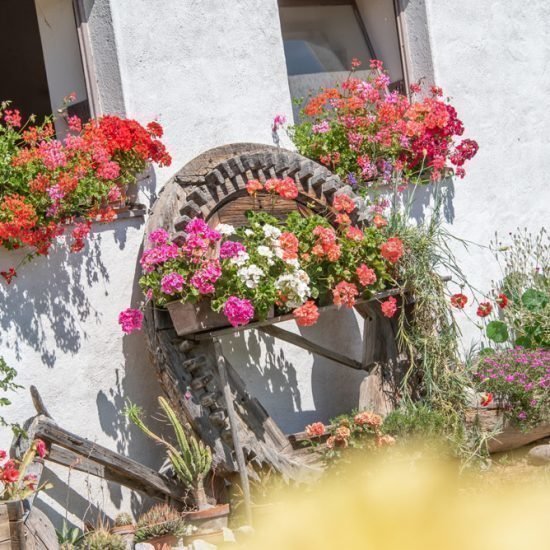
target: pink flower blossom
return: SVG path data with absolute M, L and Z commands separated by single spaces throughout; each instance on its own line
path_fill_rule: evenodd
M 169 241 L 170 237 L 169 233 L 163 228 L 158 228 L 152 232 L 149 236 L 149 241 L 154 244 L 159 245 L 165 244 Z
M 113 161 L 108 161 L 103 163 L 97 168 L 96 172 L 99 177 L 106 180 L 114 180 L 119 177 L 120 173 L 120 167 L 118 163 Z
M 178 273 L 174 272 L 163 276 L 161 283 L 161 289 L 164 294 L 173 295 L 173 294 L 181 292 L 185 283 L 184 277 Z
M 241 252 L 246 252 L 245 246 L 241 243 L 234 241 L 226 241 L 221 245 L 220 252 L 220 258 L 225 259 L 232 258 L 236 256 Z
M 126 334 L 130 334 L 141 329 L 143 321 L 143 315 L 142 311 L 137 309 L 128 308 L 119 314 L 118 321 L 121 326 L 124 333 Z
M 52 140 L 50 141 L 42 141 L 39 146 L 39 154 L 46 168 L 50 170 L 55 170 L 56 168 L 66 166 L 67 162 L 67 158 L 61 142 L 57 140 Z
M 140 263 L 144 272 L 149 273 L 153 271 L 155 267 L 162 264 L 171 259 L 177 258 L 180 253 L 179 248 L 174 244 L 165 244 L 145 251 L 140 259 Z
M 223 309 L 224 314 L 228 319 L 231 325 L 235 327 L 248 324 L 254 318 L 254 308 L 251 302 L 247 299 L 241 299 L 235 296 L 231 296 L 226 302 Z
M 214 284 L 222 274 L 221 267 L 218 260 L 212 260 L 195 273 L 191 279 L 191 283 L 200 293 L 204 295 L 213 293 L 215 289 Z

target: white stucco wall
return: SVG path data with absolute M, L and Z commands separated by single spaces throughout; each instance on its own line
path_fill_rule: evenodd
M 275 113 L 291 114 L 291 108 L 276 0 L 164 0 L 153 5 L 147 0 L 86 1 L 102 107 L 108 112 L 122 112 L 143 122 L 157 118 L 165 128 L 167 145 L 175 160 L 172 167 L 156 172 L 141 196 L 148 203 L 169 175 L 201 152 L 220 144 L 244 141 L 272 143 L 271 122 Z M 544 106 L 550 78 L 545 70 L 549 60 L 547 33 L 548 7 L 544 0 L 533 1 L 527 11 L 519 2 L 491 2 L 483 16 L 476 0 L 455 3 L 427 0 L 427 12 L 419 0 L 403 0 L 414 72 L 429 71 L 453 98 L 470 136 L 480 141 L 480 155 L 470 164 L 468 178 L 455 184 L 452 229 L 459 236 L 486 244 L 496 229 L 507 231 L 526 224 L 535 229 L 545 221 L 550 197 L 544 178 L 550 153 L 545 133 L 550 116 Z M 21 268 L 20 275 L 10 287 L 0 286 L 0 353 L 20 372 L 19 383 L 37 385 L 54 418 L 63 426 L 155 467 L 160 457 L 136 430 L 129 431 L 119 413 L 127 396 L 152 411 L 159 391 L 140 334 L 123 338 L 116 321 L 118 311 L 139 300 L 137 261 L 143 233 L 143 221 L 121 221 L 94 228 L 93 239 L 82 254 L 69 256 L 63 249 Z M 357 374 L 293 348 L 275 348 L 270 339 L 259 343 L 252 333 L 249 342 L 250 357 L 239 340 L 224 343 L 230 359 L 260 398 L 285 429 L 292 431 L 319 417 L 324 420 L 357 403 Z M 55 489 L 41 497 L 44 507 L 58 520 L 69 493 L 71 509 L 81 518 L 88 498 L 111 515 L 116 508 L 138 509 L 138 498 L 107 484 L 102 485 L 73 474 L 68 492 L 66 470 L 56 470 Z M 323 320 L 318 328 L 308 330 L 308 336 L 360 356 L 360 326 L 352 314 Z M 458 250 L 463 267 L 475 284 L 484 289 L 496 273 L 486 250 L 473 248 L 468 254 Z M 20 392 L 8 413 L 9 419 L 21 421 L 33 413 L 27 392 Z M 14 255 L 0 251 L 0 270 L 14 264 Z M 476 335 L 475 329 L 465 326 L 465 341 Z M 1 445 L 9 443 L 9 433 L 2 433 Z

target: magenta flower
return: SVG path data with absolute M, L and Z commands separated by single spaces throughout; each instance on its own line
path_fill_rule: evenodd
M 241 243 L 234 241 L 226 241 L 221 245 L 220 252 L 220 258 L 225 259 L 232 258 L 236 256 L 241 252 L 246 252 L 245 246 Z
M 164 244 L 145 251 L 140 259 L 140 263 L 144 272 L 147 273 L 154 271 L 155 267 L 162 264 L 171 259 L 177 258 L 179 254 L 179 250 L 177 246 L 173 244 Z
M 215 289 L 214 284 L 220 277 L 222 273 L 220 265 L 218 260 L 212 260 L 196 272 L 191 279 L 191 283 L 200 293 L 204 295 L 213 293 Z
M 137 309 L 128 308 L 119 314 L 118 321 L 121 326 L 124 333 L 126 334 L 130 334 L 141 329 L 143 321 L 143 315 L 142 311 Z
M 252 303 L 247 299 L 241 299 L 235 296 L 231 296 L 224 305 L 223 311 L 232 326 L 236 327 L 248 324 L 253 319 L 255 311 Z
M 161 284 L 161 289 L 164 294 L 172 295 L 176 293 L 181 292 L 185 283 L 184 277 L 178 273 L 174 272 L 166 275 L 162 277 Z
M 154 244 L 159 245 L 165 244 L 169 241 L 170 235 L 166 230 L 162 228 L 158 228 L 149 235 L 149 241 Z

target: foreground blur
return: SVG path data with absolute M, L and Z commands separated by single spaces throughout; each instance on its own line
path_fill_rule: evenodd
M 457 463 L 438 460 L 420 460 L 402 457 L 398 460 L 366 464 L 300 492 L 284 495 L 279 506 L 268 514 L 267 521 L 256 523 L 256 535 L 239 548 L 259 550 L 356 549 L 421 550 L 472 550 L 494 548 L 501 550 L 550 549 L 550 490 L 548 471 L 541 470 L 534 479 L 508 482 L 495 475 L 489 483 L 485 474 L 459 475 Z

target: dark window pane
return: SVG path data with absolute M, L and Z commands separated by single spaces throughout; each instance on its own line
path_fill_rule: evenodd
M 25 118 L 34 113 L 41 117 L 51 114 L 50 100 L 41 42 L 39 33 L 34 0 L 3 0 L 1 4 L 2 16 L 0 30 L 0 68 L 2 76 L 0 80 L 0 100 L 13 100 L 13 106 L 20 109 Z

